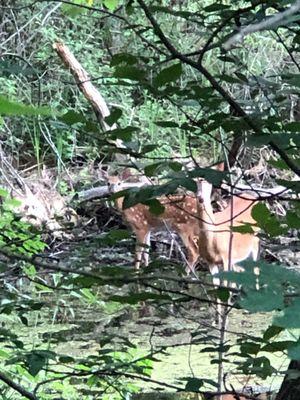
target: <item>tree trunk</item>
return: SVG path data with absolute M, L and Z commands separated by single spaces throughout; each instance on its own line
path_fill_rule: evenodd
M 280 389 L 275 399 L 276 400 L 299 400 L 300 398 L 300 361 L 298 361 L 292 360 L 289 365 L 288 370 L 286 374 Z

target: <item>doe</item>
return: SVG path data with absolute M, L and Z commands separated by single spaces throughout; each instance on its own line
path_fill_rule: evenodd
M 197 181 L 198 189 L 199 241 L 198 239 L 199 252 L 204 259 L 209 263 L 212 274 L 216 267 L 221 268 L 226 271 L 233 269 L 238 270 L 237 264 L 252 255 L 253 260 L 257 260 L 259 252 L 259 238 L 254 234 L 257 229 L 256 223 L 251 214 L 257 198 L 251 194 L 245 193 L 238 196 L 236 194 L 229 199 L 228 205 L 224 210 L 214 213 L 211 203 L 212 184 L 204 180 Z M 245 234 L 232 231 L 233 228 L 244 224 L 250 224 L 254 232 Z
M 241 197 L 235 195 L 230 198 L 227 207 L 223 210 L 219 212 L 213 213 L 211 202 L 211 197 L 212 185 L 208 182 L 204 180 L 197 181 L 198 191 L 198 203 L 199 233 L 198 246 L 201 257 L 207 261 L 215 285 L 219 285 L 221 281 L 213 275 L 219 274 L 220 270 L 227 271 L 234 270 L 239 272 L 242 268 L 237 265 L 251 256 L 254 261 L 258 260 L 259 252 L 259 238 L 255 235 L 257 228 L 256 223 L 251 214 L 257 198 L 247 193 L 242 194 Z M 251 224 L 254 233 L 247 233 L 243 234 L 238 232 L 232 231 L 232 227 L 237 227 L 244 224 Z M 222 309 L 219 303 L 217 309 L 220 318 Z

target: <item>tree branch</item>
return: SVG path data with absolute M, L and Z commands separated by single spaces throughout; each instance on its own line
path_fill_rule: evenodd
M 241 117 L 242 117 L 247 124 L 249 128 L 253 130 L 256 134 L 261 135 L 261 128 L 257 126 L 251 118 L 231 96 L 217 81 L 203 65 L 192 60 L 181 53 L 174 47 L 165 35 L 156 20 L 151 13 L 144 1 L 145 0 L 137 0 L 138 3 L 143 10 L 146 16 L 150 22 L 156 34 L 164 45 L 175 58 L 190 66 L 200 72 L 208 80 L 211 85 L 236 112 Z M 300 168 L 288 157 L 289 156 L 270 139 L 269 145 L 285 162 L 296 175 L 300 177 Z M 298 0 L 299 4 L 300 0 Z
M 10 387 L 28 399 L 33 400 L 38 400 L 38 398 L 32 393 L 28 391 L 21 386 L 16 383 L 12 380 L 6 375 L 4 373 L 0 372 L 0 380 L 4 382 Z
M 300 0 L 297 0 L 290 8 L 282 12 L 280 12 L 260 22 L 255 24 L 249 25 L 243 28 L 241 28 L 239 32 L 235 34 L 225 42 L 223 46 L 225 50 L 229 50 L 237 43 L 242 42 L 244 38 L 248 35 L 256 32 L 275 28 L 287 22 L 285 20 L 297 13 L 300 9 Z

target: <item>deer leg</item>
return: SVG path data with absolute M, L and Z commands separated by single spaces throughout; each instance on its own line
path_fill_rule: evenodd
M 190 235 L 189 246 L 187 249 L 188 251 L 188 261 L 187 259 L 189 271 L 195 274 L 195 267 L 199 258 L 199 257 L 198 236 L 193 236 L 195 235 L 191 236 Z
M 146 234 L 145 239 L 143 251 L 143 253 L 144 264 L 146 268 L 149 264 L 149 260 L 150 242 L 151 233 L 150 231 Z
M 187 275 L 194 274 L 195 270 L 195 266 L 199 256 L 198 250 L 198 246 L 196 245 L 194 240 L 194 236 L 189 236 L 178 232 L 187 250 L 187 265 L 185 269 Z
M 198 247 L 194 244 L 187 248 L 187 255 L 188 253 L 186 271 L 187 275 L 191 274 L 190 273 L 194 274 L 195 272 L 195 267 L 199 257 L 198 251 Z
M 254 237 L 253 240 L 252 257 L 253 261 L 257 261 L 259 259 L 260 253 L 260 241 L 258 237 Z M 255 267 L 254 269 L 254 273 L 257 275 L 259 275 L 259 267 Z
M 260 253 L 260 241 L 258 237 L 254 237 L 253 239 L 252 256 L 253 261 L 257 261 L 259 259 Z M 254 274 L 257 275 L 256 284 L 256 289 L 259 290 L 259 277 L 260 271 L 258 266 L 254 267 Z
M 169 253 L 169 257 L 168 257 L 170 260 L 173 252 L 174 246 L 174 238 L 172 233 L 171 238 Z
M 213 265 L 209 267 L 211 275 L 212 275 L 213 279 L 213 283 L 216 287 L 220 286 L 220 279 L 213 276 L 219 273 L 219 267 L 217 265 Z
M 254 237 L 253 239 L 253 243 L 252 254 L 253 261 L 257 261 L 259 259 L 260 253 L 260 241 L 258 237 Z
M 218 274 L 220 270 L 218 265 L 210 265 L 209 267 L 211 275 L 212 275 L 213 283 L 214 284 L 216 288 L 220 286 L 220 279 L 214 276 Z M 219 328 L 221 325 L 222 317 L 223 313 L 223 309 L 219 298 L 217 298 L 217 304 L 215 309 L 217 314 L 215 320 L 215 322 Z
M 147 230 L 146 232 L 136 231 L 136 238 L 135 259 L 135 270 L 139 270 L 142 260 L 143 259 L 146 265 L 146 262 L 147 264 L 149 258 L 145 257 L 145 248 L 147 244 L 147 242 L 150 242 L 150 232 Z

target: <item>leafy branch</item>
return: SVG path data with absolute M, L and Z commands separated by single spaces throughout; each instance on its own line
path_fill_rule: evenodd
M 173 56 L 174 58 L 179 60 L 195 69 L 199 72 L 208 80 L 211 85 L 233 109 L 239 117 L 242 117 L 247 124 L 249 128 L 253 130 L 257 135 L 261 135 L 261 130 L 254 122 L 251 118 L 233 98 L 217 81 L 205 67 L 200 63 L 194 61 L 179 52 L 165 35 L 155 18 L 146 4 L 143 0 L 137 0 L 153 28 L 155 33 L 159 38 L 163 44 Z M 300 169 L 290 158 L 283 149 L 282 149 L 271 139 L 268 144 L 281 158 L 294 173 L 300 177 Z
M 34 394 L 28 391 L 23 387 L 20 385 L 16 383 L 10 378 L 2 372 L 0 370 L 0 380 L 7 384 L 10 387 L 19 393 L 26 398 L 30 400 L 38 400 L 38 397 Z
M 225 42 L 223 46 L 225 50 L 228 50 L 238 43 L 243 41 L 246 36 L 253 33 L 265 30 L 277 28 L 279 25 L 283 25 L 289 22 L 289 18 L 295 15 L 300 9 L 300 1 L 297 0 L 291 7 L 284 11 L 278 13 L 258 23 L 249 25 L 240 29 L 238 33 L 235 34 Z

